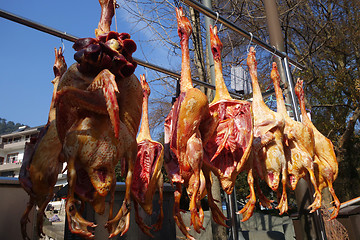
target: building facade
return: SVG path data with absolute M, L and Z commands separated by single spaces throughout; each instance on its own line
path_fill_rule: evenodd
M 24 157 L 24 153 L 25 147 L 26 142 L 29 142 L 31 137 L 36 137 L 40 131 L 44 126 L 34 127 L 21 126 L 19 129 L 11 133 L 0 135 L 0 177 L 18 177 L 21 165 Z

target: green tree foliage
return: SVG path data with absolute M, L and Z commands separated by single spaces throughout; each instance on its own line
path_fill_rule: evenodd
M 16 130 L 21 126 L 23 126 L 24 125 L 20 123 L 16 123 L 16 124 L 12 121 L 7 121 L 6 119 L 0 118 L 0 135 L 10 133 Z

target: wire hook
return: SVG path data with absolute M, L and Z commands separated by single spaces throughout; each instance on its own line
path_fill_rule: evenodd
M 217 15 L 214 25 L 218 24 L 217 23 L 219 18 L 219 14 L 220 13 L 216 12 L 216 17 Z
M 220 13 L 216 12 L 216 16 L 217 16 L 215 21 L 214 26 L 216 25 L 219 19 L 219 14 Z M 223 25 L 221 22 L 221 24 L 219 28 L 218 31 L 219 33 Z
M 62 53 L 66 52 L 65 51 L 65 47 L 64 42 L 62 37 L 61 39 L 62 49 Z M 65 33 L 66 35 L 66 32 Z
M 269 52 L 273 55 L 270 56 L 269 65 L 270 69 L 272 65 L 272 61 L 273 62 L 276 60 L 274 59 L 276 55 L 274 54 L 276 54 L 276 50 L 277 50 L 275 46 L 273 45 L 272 47 L 274 48 L 274 52 Z
M 249 49 L 253 39 L 253 35 L 251 31 L 249 34 L 251 35 L 251 38 L 249 43 L 247 47 L 247 52 L 249 52 Z

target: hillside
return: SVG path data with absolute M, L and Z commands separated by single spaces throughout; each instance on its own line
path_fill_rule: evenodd
M 16 130 L 21 126 L 25 125 L 24 124 L 18 123 L 15 124 L 15 123 L 11 121 L 7 121 L 6 119 L 0 118 L 0 135 L 8 133 L 10 133 Z

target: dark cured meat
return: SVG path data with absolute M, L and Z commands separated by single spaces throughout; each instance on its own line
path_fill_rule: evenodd
M 141 118 L 142 94 L 140 82 L 133 73 L 136 67 L 131 56 L 136 47 L 135 43 L 131 43 L 128 34 L 121 34 L 110 32 L 110 26 L 114 11 L 114 0 L 99 0 L 102 12 L 95 40 L 87 39 L 80 40 L 75 45 L 75 49 L 80 49 L 75 57 L 78 62 L 72 65 L 61 78 L 58 88 L 56 106 L 57 122 L 59 137 L 63 144 L 62 153 L 68 163 L 68 183 L 69 187 L 66 205 L 67 218 L 71 232 L 84 238 L 95 239 L 92 228 L 97 226 L 93 223 L 83 218 L 78 208 L 79 197 L 82 204 L 86 202 L 91 204 L 96 213 L 103 214 L 105 209 L 105 197 L 110 194 L 109 212 L 108 221 L 105 226 L 109 233 L 109 238 L 128 232 L 130 221 L 131 193 L 131 185 L 133 177 L 133 170 L 136 159 L 137 151 L 136 137 Z M 126 175 L 126 190 L 122 205 L 115 216 L 113 216 L 114 193 L 116 184 L 115 167 L 120 160 L 126 168 L 120 170 Z

